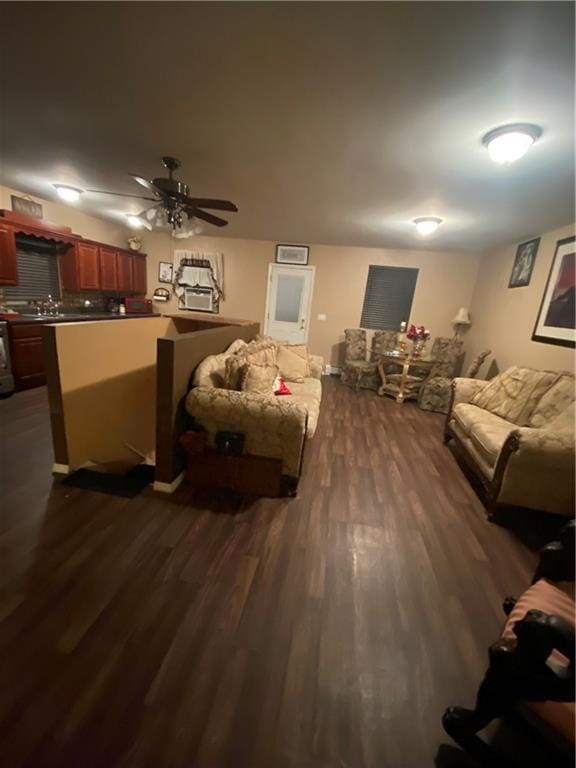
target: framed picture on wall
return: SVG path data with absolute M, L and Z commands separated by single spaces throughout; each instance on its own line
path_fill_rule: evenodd
M 159 282 L 164 283 L 173 283 L 173 264 L 168 262 L 159 262 Z
M 277 244 L 276 249 L 276 263 L 292 265 L 304 266 L 308 264 L 309 256 L 309 247 L 301 245 Z
M 576 347 L 575 312 L 576 268 L 576 256 L 575 237 L 570 237 L 558 241 L 534 330 L 531 340 L 540 342 L 572 347 Z
M 514 263 L 508 286 L 509 288 L 524 287 L 529 285 L 534 265 L 540 242 L 540 236 L 518 246 Z

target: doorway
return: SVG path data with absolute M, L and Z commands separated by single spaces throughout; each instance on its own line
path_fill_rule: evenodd
M 315 270 L 314 266 L 293 266 L 277 264 L 269 264 L 265 325 L 265 333 L 275 339 L 286 341 L 293 344 L 306 344 L 308 339 Z

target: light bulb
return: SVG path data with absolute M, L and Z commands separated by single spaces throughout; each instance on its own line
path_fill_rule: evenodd
M 60 198 L 67 202 L 77 202 L 82 194 L 82 190 L 66 185 L 54 184 L 57 193 Z
M 144 225 L 142 221 L 138 216 L 134 215 L 127 215 L 127 219 L 128 223 L 132 228 L 139 229 L 143 227 Z
M 435 232 L 442 222 L 442 219 L 435 217 L 420 217 L 413 220 L 419 235 L 423 236 L 427 236 Z
M 538 126 L 527 124 L 515 124 L 496 128 L 483 137 L 483 144 L 487 147 L 490 158 L 495 162 L 502 165 L 509 164 L 521 158 L 541 135 L 543 131 Z

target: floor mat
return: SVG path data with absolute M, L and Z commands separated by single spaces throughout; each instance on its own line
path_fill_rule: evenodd
M 95 491 L 126 498 L 132 498 L 139 494 L 146 486 L 153 482 L 155 470 L 153 466 L 141 464 L 133 468 L 123 475 L 99 472 L 88 469 L 78 469 L 61 482 L 64 484 L 87 490 Z

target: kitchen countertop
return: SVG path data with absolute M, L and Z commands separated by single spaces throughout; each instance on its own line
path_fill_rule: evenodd
M 5 321 L 11 324 L 43 324 L 66 323 L 94 321 L 109 320 L 119 320 L 140 318 L 161 317 L 160 313 L 128 314 L 124 315 L 109 313 L 80 313 L 76 314 L 72 313 L 67 313 L 62 315 L 56 316 L 28 315 L 23 314 L 11 319 Z

